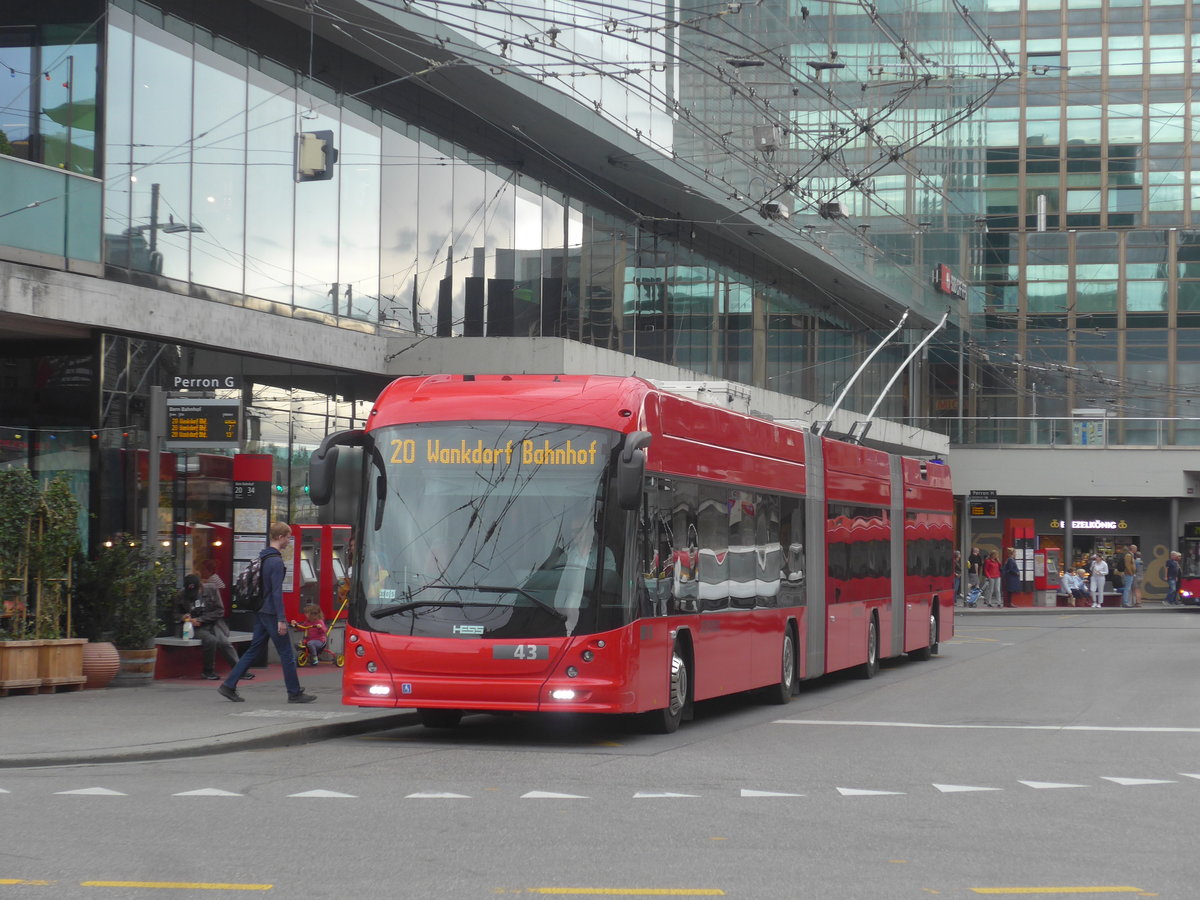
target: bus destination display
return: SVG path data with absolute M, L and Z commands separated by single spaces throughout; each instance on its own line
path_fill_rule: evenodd
M 241 412 L 239 400 L 167 400 L 167 423 L 164 443 L 166 447 L 238 448 L 239 442 Z

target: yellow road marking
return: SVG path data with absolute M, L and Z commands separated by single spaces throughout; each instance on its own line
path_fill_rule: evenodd
M 971 888 L 972 892 L 979 894 L 1002 895 L 1064 894 L 1138 893 L 1143 893 L 1142 889 L 1130 886 L 1051 886 L 1047 887 L 1016 887 L 994 888 Z
M 28 885 L 47 886 L 55 883 L 47 880 L 6 879 L 0 879 L 0 885 Z
M 542 888 L 528 888 L 529 892 L 537 894 L 588 896 L 657 896 L 680 897 L 709 896 L 725 896 L 725 891 L 718 889 L 625 888 L 576 888 L 544 887 Z
M 267 891 L 274 889 L 272 884 L 206 883 L 172 882 L 104 881 L 83 881 L 80 886 L 95 887 L 114 887 L 160 889 L 219 890 Z

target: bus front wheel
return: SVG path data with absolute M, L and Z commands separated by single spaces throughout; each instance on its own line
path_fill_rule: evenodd
M 422 725 L 428 728 L 454 728 L 458 726 L 462 717 L 462 711 L 454 709 L 441 709 L 423 708 L 417 710 L 418 716 Z
M 937 652 L 938 646 L 938 622 L 935 614 L 931 612 L 929 619 L 929 642 L 926 646 L 910 652 L 909 657 L 915 660 L 927 661 Z
M 666 734 L 676 732 L 683 717 L 688 700 L 690 685 L 690 675 L 687 662 L 677 644 L 672 652 L 668 694 L 668 705 L 664 708 L 645 713 L 648 730 L 654 733 Z

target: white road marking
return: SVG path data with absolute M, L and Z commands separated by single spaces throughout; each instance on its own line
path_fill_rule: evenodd
M 1086 785 L 1032 781 L 1021 780 L 1020 783 L 1032 788 L 1039 789 L 1079 788 L 1087 787 Z
M 129 796 L 120 792 L 100 787 L 94 787 L 92 788 L 72 790 L 56 792 L 57 795 L 76 795 L 99 796 Z
M 900 792 L 871 790 L 837 787 L 837 791 L 843 796 L 871 796 L 894 795 L 901 795 L 905 792 Z
M 242 794 L 214 788 L 206 788 L 172 794 L 174 796 L 193 796 L 222 797 L 238 797 L 245 796 Z
M 406 799 L 471 799 L 469 795 L 463 795 L 455 793 L 443 792 L 419 792 L 407 795 Z
M 638 792 L 633 795 L 635 799 L 670 798 L 694 798 L 698 796 L 690 794 L 665 792 Z
M 769 798 L 792 797 L 802 797 L 806 795 L 802 794 L 764 791 L 745 789 L 741 789 L 740 796 L 744 798 Z
M 1196 779 L 1200 779 L 1200 774 L 1188 773 L 1179 773 L 1181 776 Z
M 845 720 L 800 720 L 785 719 L 773 721 L 773 724 L 793 725 L 823 725 L 941 729 L 1014 730 L 1103 732 L 1150 733 L 1200 733 L 1200 727 L 1118 726 L 1059 725 L 946 724 L 901 722 Z
M 337 798 L 352 799 L 358 799 L 355 795 L 326 790 L 318 789 L 305 792 L 292 794 L 287 796 L 294 798 L 312 798 L 333 799 Z
M 1132 786 L 1158 784 L 1174 784 L 1179 782 L 1168 780 L 1133 778 L 1101 776 L 1105 780 L 1110 781 L 1123 786 Z
M 537 791 L 531 791 L 521 796 L 521 799 L 592 799 L 586 796 L 560 793 Z
M 931 785 L 941 792 L 946 793 L 972 792 L 987 791 L 999 791 L 1003 788 L 975 786 L 940 784 L 935 784 Z

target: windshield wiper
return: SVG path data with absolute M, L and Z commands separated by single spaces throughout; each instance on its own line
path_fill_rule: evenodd
M 527 598 L 544 611 L 565 622 L 567 617 L 563 613 L 525 589 L 518 587 L 479 585 L 460 585 L 429 583 L 408 594 L 412 596 L 427 589 L 461 590 L 488 593 L 517 593 Z M 386 606 L 371 612 L 371 617 L 378 619 L 419 608 L 445 606 L 460 608 L 469 607 L 505 607 L 503 603 L 490 603 L 455 601 L 443 600 L 414 600 L 403 603 Z

